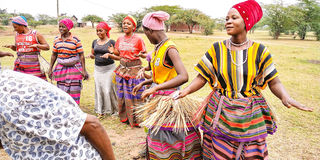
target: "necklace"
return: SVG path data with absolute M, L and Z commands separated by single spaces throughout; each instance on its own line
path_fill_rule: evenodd
M 247 54 L 248 50 L 246 53 L 246 57 L 244 61 L 240 64 L 235 63 L 233 60 L 233 58 L 231 52 L 232 51 L 231 48 L 231 43 L 232 43 L 230 38 L 228 45 L 229 43 L 229 51 L 230 49 L 229 54 L 230 54 L 232 63 L 237 66 L 240 66 L 246 63 L 248 56 L 248 52 Z M 248 40 L 245 40 L 247 41 L 242 44 L 239 45 L 241 46 L 246 43 L 247 43 L 247 45 L 246 49 L 248 49 L 249 45 Z
M 133 33 L 130 38 L 126 39 L 127 38 L 124 38 L 124 42 L 128 42 L 127 43 L 131 42 L 132 39 L 134 35 L 134 33 Z
M 230 37 L 229 41 L 233 46 L 237 46 L 238 47 L 242 46 L 247 43 L 250 41 L 247 39 L 246 40 L 246 41 L 240 44 L 239 44 L 232 42 L 231 38 Z
M 157 44 L 155 46 L 155 50 L 157 50 L 163 43 L 164 42 L 169 38 L 166 38 L 162 40 Z

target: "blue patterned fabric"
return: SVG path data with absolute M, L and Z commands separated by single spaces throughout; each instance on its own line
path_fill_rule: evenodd
M 12 159 L 39 159 L 43 160 L 48 159 L 73 159 L 77 160 L 84 159 L 96 160 L 101 159 L 99 154 L 84 137 L 79 134 L 87 116 L 86 113 L 82 112 L 71 96 L 49 83 L 37 77 L 8 70 L 0 71 L 0 134 L 1 142 L 6 152 Z

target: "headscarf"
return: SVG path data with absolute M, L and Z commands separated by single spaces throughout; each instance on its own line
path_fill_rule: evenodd
M 233 8 L 237 9 L 243 19 L 246 26 L 246 30 L 248 31 L 262 18 L 263 14 L 263 12 L 260 5 L 254 0 L 248 0 L 237 4 L 232 7 Z
M 97 26 L 96 28 L 99 29 L 97 28 L 101 28 L 107 31 L 107 37 L 110 38 L 109 32 L 111 29 L 106 22 L 100 22 Z
M 137 26 L 137 22 L 135 18 L 132 16 L 129 15 L 127 16 L 123 19 L 123 21 L 127 19 L 133 23 L 134 27 L 133 33 L 134 32 L 135 32 Z
M 168 20 L 170 17 L 171 16 L 167 13 L 163 11 L 156 11 L 158 12 L 153 12 L 149 13 L 143 18 L 142 22 L 143 26 L 148 28 L 152 30 L 164 30 L 164 21 Z
M 27 27 L 28 26 L 27 19 L 23 16 L 16 16 L 18 17 L 14 17 L 12 20 L 12 24 L 13 23 L 20 25 L 23 25 Z
M 63 23 L 68 29 L 69 30 L 71 30 L 73 28 L 73 24 L 74 25 L 72 20 L 68 18 L 65 18 L 61 20 L 60 19 L 59 23 Z

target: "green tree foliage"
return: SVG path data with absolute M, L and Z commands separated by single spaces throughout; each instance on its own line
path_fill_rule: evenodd
M 162 11 L 167 12 L 170 16 L 171 17 L 182 11 L 182 8 L 181 7 L 176 5 L 177 6 L 162 5 L 164 6 L 155 6 L 151 7 L 146 11 Z M 169 20 L 165 22 L 166 31 L 168 31 L 169 27 L 172 23 L 172 18 L 169 19 Z
M 290 23 L 291 21 L 289 16 L 287 13 L 287 9 L 280 4 L 272 4 L 264 6 L 265 9 L 264 14 L 265 16 L 264 23 L 269 26 L 270 31 L 271 35 L 274 39 L 278 39 L 281 33 L 282 33 L 290 28 Z
M 122 27 L 122 23 L 123 19 L 129 14 L 122 13 L 119 13 L 115 14 L 111 14 L 113 15 L 108 18 L 110 19 L 115 23 L 116 23 L 117 28 L 122 32 L 123 32 Z
M 30 20 L 29 22 L 28 20 L 28 25 L 34 28 L 35 28 L 43 23 L 42 21 Z
M 214 19 L 215 23 L 215 25 L 214 29 L 216 29 L 220 31 L 223 31 L 225 28 L 225 18 L 223 17 L 219 17 L 221 18 L 216 18 Z
M 186 9 L 180 12 L 174 17 L 173 18 L 173 23 L 184 23 L 188 25 L 188 29 L 190 34 L 194 33 L 193 32 L 193 27 L 200 24 L 201 18 L 203 14 L 202 12 L 196 9 Z
M 28 23 L 30 21 L 34 21 L 35 19 L 31 14 L 27 13 L 19 13 L 18 16 L 23 16 L 27 19 Z
M 202 31 L 204 35 L 212 35 L 213 33 L 213 29 L 215 26 L 215 21 L 208 16 L 204 14 L 202 14 L 198 17 L 199 19 L 199 23 L 202 28 L 203 26 L 203 31 Z
M 95 15 L 88 15 L 84 17 L 83 16 L 82 21 L 90 21 L 92 24 L 92 28 L 94 28 L 94 24 L 95 22 L 99 22 L 103 21 L 103 18 L 100 17 Z
M 41 23 L 41 25 L 44 25 L 49 24 L 53 25 L 57 24 L 57 19 L 54 17 L 49 16 L 49 15 L 44 14 L 41 14 L 37 15 L 38 22 L 39 20 Z

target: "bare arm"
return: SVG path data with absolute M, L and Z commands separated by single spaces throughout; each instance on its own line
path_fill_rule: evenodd
M 85 60 L 84 53 L 81 53 L 80 56 L 80 62 L 83 69 L 83 73 L 82 73 L 84 77 L 82 78 L 85 80 L 86 80 L 90 77 L 89 76 L 87 72 L 85 64 Z
M 170 49 L 169 49 L 166 56 L 170 56 L 169 57 L 173 64 L 177 73 L 177 76 L 174 78 L 168 81 L 158 85 L 154 87 L 144 91 L 142 94 L 142 99 L 149 96 L 150 95 L 159 90 L 168 89 L 176 87 L 181 85 L 187 82 L 188 80 L 188 74 L 181 60 L 177 50 L 173 48 L 172 48 Z
M 30 46 L 31 47 L 40 48 L 38 49 L 45 50 L 49 50 L 50 48 L 50 47 L 43 36 L 39 33 L 37 31 L 37 37 L 39 44 L 35 44 Z
M 2 47 L 9 48 L 14 51 L 16 51 L 16 46 L 14 45 L 5 45 Z
M 52 53 L 51 58 L 50 64 L 50 68 L 48 74 L 49 78 L 52 79 L 52 77 L 53 67 L 57 58 L 57 53 Z
M 13 54 L 8 52 L 4 52 L 0 51 L 0 57 L 10 56 L 13 57 L 15 56 Z
M 207 80 L 200 74 L 198 74 L 196 78 L 190 83 L 192 84 L 189 84 L 189 86 L 185 88 L 181 91 L 180 92 L 178 98 L 182 98 L 189 94 L 190 94 L 199 90 L 200 89 L 206 84 Z
M 303 105 L 291 98 L 282 84 L 279 78 L 277 77 L 276 77 L 268 83 L 269 87 L 273 94 L 279 98 L 286 107 L 291 108 L 292 106 L 298 109 L 305 111 L 311 111 L 314 109 L 310 108 L 309 108 Z

